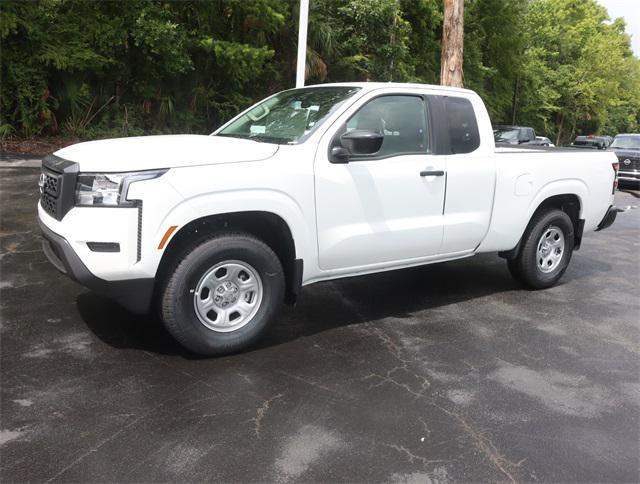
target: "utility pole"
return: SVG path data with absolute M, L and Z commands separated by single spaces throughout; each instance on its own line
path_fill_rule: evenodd
M 303 87 L 305 82 L 306 58 L 307 36 L 309 0 L 300 0 L 299 26 L 297 59 L 296 72 L 296 88 Z
M 444 13 L 441 64 L 441 85 L 457 87 L 463 87 L 463 51 L 464 29 L 464 0 L 444 0 Z

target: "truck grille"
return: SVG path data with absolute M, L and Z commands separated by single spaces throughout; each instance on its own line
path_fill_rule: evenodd
M 60 174 L 56 174 L 47 170 L 43 167 L 40 178 L 39 184 L 41 196 L 40 201 L 41 205 L 46 212 L 53 217 L 57 218 L 58 211 L 57 206 L 58 192 L 60 184 Z
M 620 171 L 635 171 L 640 170 L 640 158 L 635 158 L 623 156 L 619 156 L 619 167 Z M 624 163 L 627 160 L 629 160 L 629 164 Z
M 58 192 L 58 188 L 59 184 L 58 175 L 54 175 L 43 171 L 44 178 L 43 185 L 43 191 L 57 198 Z
M 53 217 L 57 217 L 57 206 L 56 199 L 45 193 L 42 193 L 40 201 L 41 205 L 46 212 Z
M 39 182 L 40 194 L 40 204 L 46 213 L 60 221 L 64 216 L 74 205 L 74 194 L 78 168 L 76 163 L 60 158 L 54 155 L 50 155 L 45 158 L 42 163 L 42 169 Z

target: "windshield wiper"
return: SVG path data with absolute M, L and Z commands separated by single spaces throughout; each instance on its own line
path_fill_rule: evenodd
M 248 139 L 248 136 L 240 134 L 232 133 L 219 133 L 214 136 L 229 137 L 244 139 Z
M 286 144 L 292 141 L 286 138 L 278 137 L 263 135 L 256 135 L 254 136 L 249 136 L 247 139 L 253 140 L 258 142 L 262 142 L 280 144 Z
M 220 136 L 237 138 L 249 140 L 264 143 L 287 144 L 292 141 L 286 138 L 263 135 L 247 135 L 235 133 L 220 133 L 215 136 Z

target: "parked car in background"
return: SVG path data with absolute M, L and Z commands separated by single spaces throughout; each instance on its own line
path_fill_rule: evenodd
M 636 133 L 634 134 L 620 134 L 616 136 L 610 146 L 610 149 L 613 149 L 619 161 L 619 180 L 620 184 L 633 184 L 636 188 L 640 188 L 640 134 Z
M 610 136 L 599 136 L 589 135 L 587 136 L 577 136 L 571 144 L 572 147 L 578 148 L 595 149 L 599 149 L 603 150 L 608 148 L 611 143 L 612 139 Z
M 541 136 L 536 136 L 536 144 L 541 145 L 539 146 L 555 147 L 555 143 L 554 145 L 549 138 Z
M 536 139 L 536 135 L 534 129 L 530 127 L 526 127 L 505 125 L 498 125 L 493 128 L 494 140 L 496 143 L 513 145 L 524 144 L 539 144 Z

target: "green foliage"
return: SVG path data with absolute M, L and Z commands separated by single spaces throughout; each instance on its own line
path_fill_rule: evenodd
M 410 29 L 408 22 L 402 18 L 399 1 L 393 0 L 379 0 L 375 2 L 368 0 L 348 0 L 337 7 L 335 11 L 336 18 L 341 27 L 337 34 L 341 48 L 341 57 L 336 60 L 336 76 L 344 78 L 378 81 L 405 81 L 412 71 L 408 59 L 408 40 Z
M 408 61 L 412 66 L 413 74 L 409 80 L 433 84 L 438 84 L 440 75 L 441 37 L 443 16 L 441 0 L 402 0 L 400 5 L 403 16 L 410 26 L 410 31 L 408 35 Z
M 267 62 L 273 57 L 274 51 L 266 47 L 253 47 L 249 45 L 226 41 L 216 40 L 210 37 L 201 40 L 200 45 L 207 51 L 213 54 L 218 68 L 222 69 L 229 81 L 239 87 L 251 82 L 256 81 L 264 74 Z
M 465 86 L 477 92 L 484 98 L 492 120 L 510 119 L 513 106 L 514 85 L 522 75 L 521 66 L 522 53 L 524 49 L 522 30 L 523 17 L 526 11 L 526 4 L 520 0 L 469 0 L 465 7 L 465 35 L 464 68 Z
M 63 133 L 89 137 L 97 134 L 120 135 L 145 132 L 195 131 L 209 132 L 213 127 L 259 97 L 283 85 L 280 78 L 282 59 L 274 59 L 274 45 L 290 14 L 289 3 L 278 0 L 224 0 L 201 2 L 163 2 L 151 0 L 112 1 L 68 0 L 46 0 L 27 2 L 7 0 L 0 3 L 0 31 L 2 46 L 1 125 L 11 125 L 16 133 L 26 136 Z
M 606 10 L 594 0 L 573 1 L 569 0 L 538 0 L 532 2 L 524 21 L 526 43 L 522 66 L 524 82 L 520 97 L 522 106 L 517 119 L 525 124 L 532 124 L 541 131 L 551 134 L 559 142 L 566 142 L 577 134 L 597 132 L 614 135 L 618 132 L 637 130 L 640 111 L 640 82 L 638 78 L 640 62 L 630 51 L 629 38 L 624 32 L 624 25 L 620 19 L 609 24 Z
M 263 96 L 293 86 L 295 74 L 298 0 L 219 0 L 172 2 L 156 0 L 101 1 L 83 0 L 0 1 L 1 80 L 0 93 L 0 137 L 63 133 L 87 138 L 169 132 L 207 132 Z M 482 95 L 494 121 L 532 125 L 538 131 L 561 141 L 582 132 L 640 131 L 640 60 L 632 55 L 622 20 L 608 21 L 606 11 L 593 0 L 465 0 L 465 85 Z M 311 0 L 306 71 L 308 83 L 364 80 L 439 83 L 442 19 L 442 0 Z

